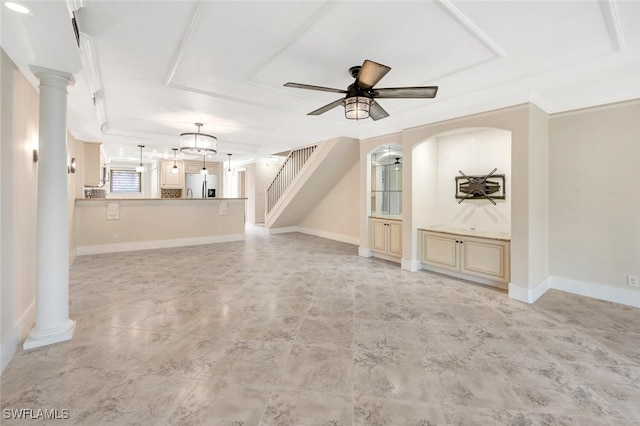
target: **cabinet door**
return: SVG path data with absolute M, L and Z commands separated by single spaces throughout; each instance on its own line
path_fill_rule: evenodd
M 462 259 L 461 272 L 472 274 L 502 281 L 508 282 L 510 278 L 509 265 L 509 259 L 510 243 L 506 241 L 477 239 L 468 237 L 465 237 L 462 245 L 463 254 Z
M 175 174 L 171 173 L 174 163 L 173 161 L 161 161 L 161 188 L 170 189 L 182 189 L 183 185 L 184 170 L 184 166 L 176 162 L 180 172 Z
M 185 169 L 186 173 L 199 173 L 203 166 L 202 167 L 203 162 L 197 163 L 193 162 L 187 163 L 185 161 Z
M 402 222 L 396 221 L 389 221 L 388 224 L 388 247 L 389 254 L 396 255 L 402 257 Z
M 387 229 L 386 222 L 381 220 L 372 219 L 370 223 L 371 240 L 370 242 L 371 250 L 380 252 L 385 253 L 387 252 Z
M 436 233 L 422 232 L 422 256 L 421 260 L 426 263 L 436 266 L 453 270 L 458 270 L 458 241 L 455 237 Z

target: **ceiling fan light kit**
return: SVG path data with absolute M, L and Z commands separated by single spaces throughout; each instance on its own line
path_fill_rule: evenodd
M 217 138 L 214 136 L 206 134 L 200 132 L 200 130 L 203 125 L 202 123 L 194 123 L 198 128 L 198 132 L 188 132 L 180 134 L 180 151 L 185 153 L 198 155 L 217 154 Z
M 388 112 L 378 104 L 374 98 L 435 98 L 439 86 L 423 86 L 373 89 L 374 87 L 392 68 L 369 60 L 365 60 L 361 66 L 350 67 L 349 72 L 355 81 L 344 90 L 298 83 L 288 82 L 283 86 L 311 90 L 344 94 L 345 96 L 311 112 L 306 115 L 320 115 L 340 105 L 344 105 L 346 118 L 357 120 L 371 118 L 375 121 L 389 116 Z
M 356 96 L 354 97 L 346 98 L 344 102 L 345 112 L 345 117 L 348 119 L 357 119 L 355 120 L 365 119 L 369 118 L 370 114 L 371 99 L 361 96 Z

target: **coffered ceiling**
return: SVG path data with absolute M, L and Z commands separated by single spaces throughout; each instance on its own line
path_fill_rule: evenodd
M 73 73 L 77 84 L 69 89 L 69 129 L 79 139 L 103 142 L 110 161 L 139 158 L 138 144 L 146 144 L 145 155 L 153 158 L 172 157 L 171 148 L 178 146 L 179 133 L 196 131 L 195 122 L 205 123 L 201 131 L 218 136 L 220 150 L 214 158 L 223 162 L 231 152 L 235 162 L 249 161 L 336 136 L 365 138 L 396 132 L 405 128 L 530 101 L 550 113 L 640 97 L 640 1 L 354 1 L 71 1 L 22 1 L 35 12 L 29 17 L 1 8 L 2 47 L 34 85 L 38 84 L 27 66 L 36 65 Z M 383 120 L 346 120 L 341 106 L 317 117 L 305 114 L 341 97 L 337 94 L 282 87 L 288 81 L 344 89 L 353 81 L 347 70 L 367 59 L 393 67 L 376 87 L 439 85 L 436 99 L 380 99 L 380 103 L 391 115 Z M 81 49 L 76 45 L 70 15 L 74 9 L 80 33 Z

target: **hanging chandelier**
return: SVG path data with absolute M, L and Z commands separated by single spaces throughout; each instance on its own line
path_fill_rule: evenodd
M 180 136 L 180 151 L 190 154 L 206 155 L 208 154 L 212 155 L 217 153 L 217 137 L 199 132 L 204 124 L 200 123 L 194 123 L 198 128 L 196 133 L 192 132 L 182 133 Z

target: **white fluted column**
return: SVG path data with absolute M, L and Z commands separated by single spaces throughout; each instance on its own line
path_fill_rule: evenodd
M 25 350 L 72 339 L 76 322 L 69 319 L 69 249 L 67 179 L 67 87 L 75 83 L 71 74 L 50 69 L 32 66 L 31 69 L 40 81 L 39 108 L 38 210 L 37 217 L 36 296 L 36 321 L 23 346 Z

